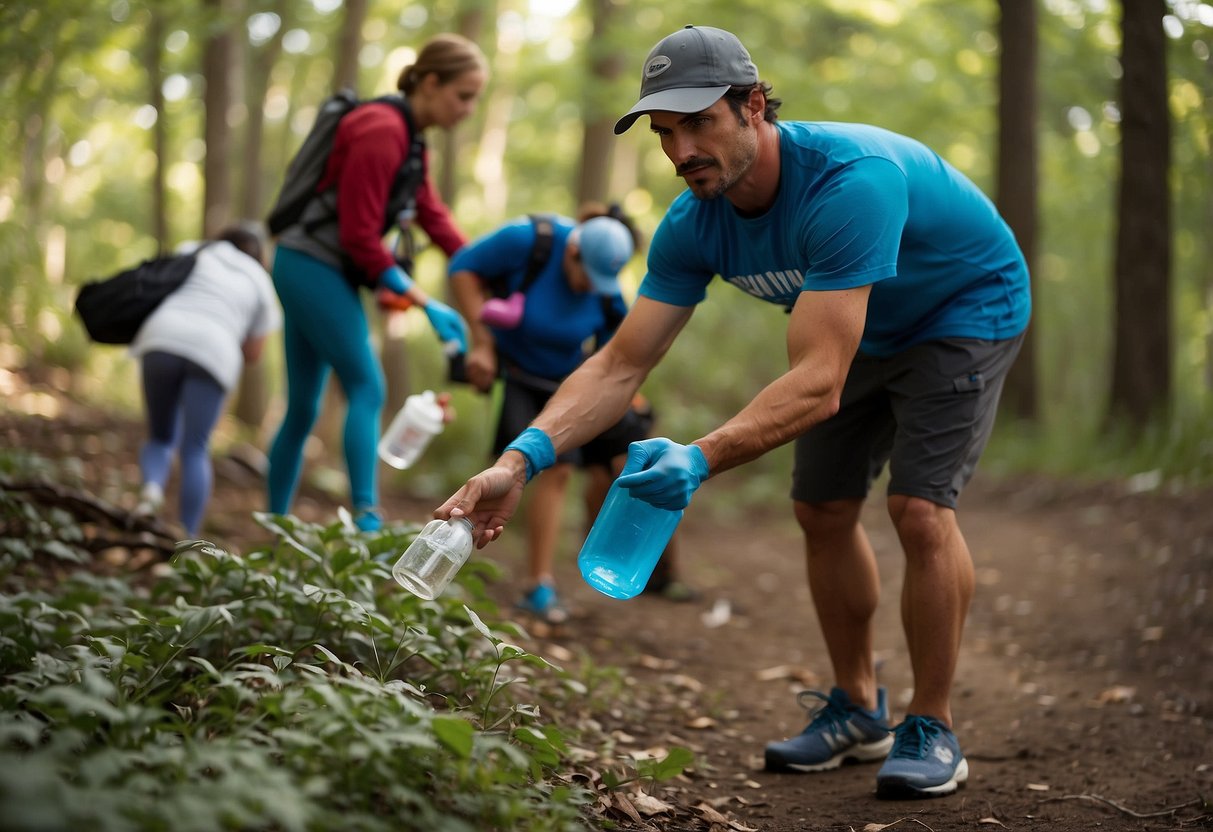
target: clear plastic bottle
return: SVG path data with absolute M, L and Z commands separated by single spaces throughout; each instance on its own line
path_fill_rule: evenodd
M 578 563 L 582 576 L 589 585 L 612 598 L 625 599 L 634 597 L 643 591 L 656 565 L 683 515 L 683 510 L 674 511 L 658 508 L 634 496 L 614 482 L 609 490 L 599 513 L 580 551 Z
M 428 390 L 409 396 L 383 436 L 378 446 L 379 457 L 388 464 L 399 469 L 406 469 L 415 463 L 435 436 L 442 432 L 444 425 L 444 412 L 433 391 Z
M 426 600 L 432 600 L 442 594 L 458 571 L 470 556 L 473 546 L 473 524 L 463 516 L 444 521 L 436 519 L 427 524 L 393 566 L 392 572 L 394 579 L 410 592 Z

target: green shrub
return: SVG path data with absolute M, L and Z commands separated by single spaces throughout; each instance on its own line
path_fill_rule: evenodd
M 7 829 L 180 830 L 249 829 L 316 830 L 556 830 L 584 828 L 589 793 L 557 775 L 573 731 L 542 723 L 539 705 L 585 695 L 585 685 L 505 639 L 521 635 L 508 621 L 490 629 L 469 606 L 492 609 L 483 589 L 491 564 L 469 562 L 445 597 L 425 602 L 400 590 L 390 578 L 390 558 L 414 537 L 417 527 L 395 527 L 376 537 L 361 536 L 345 522 L 322 528 L 287 517 L 259 515 L 274 542 L 242 557 L 201 541 L 183 541 L 174 558 L 146 582 L 73 570 L 48 589 L 16 589 L 38 546 L 0 549 L 0 674 L 0 813 Z

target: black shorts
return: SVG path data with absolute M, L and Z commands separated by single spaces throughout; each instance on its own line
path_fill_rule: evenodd
M 630 443 L 648 438 L 653 421 L 651 413 L 630 409 L 620 421 L 581 447 L 559 454 L 556 461 L 585 467 L 600 466 L 609 468 L 613 458 L 626 454 Z M 558 382 L 553 380 L 551 389 L 521 382 L 506 375 L 504 383 L 502 405 L 493 446 L 494 457 L 500 455 L 508 444 L 530 425 L 551 397 Z
M 887 461 L 891 473 L 887 493 L 919 497 L 953 509 L 991 434 L 1003 382 L 1021 347 L 1023 335 L 1008 340 L 944 339 L 921 343 L 886 359 L 857 355 L 849 372 L 836 415 L 813 427 L 796 441 L 791 497 L 796 501 L 811 502 L 864 498 Z

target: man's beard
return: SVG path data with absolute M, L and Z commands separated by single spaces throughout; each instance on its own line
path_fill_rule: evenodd
M 738 162 L 733 175 L 727 175 L 723 167 L 717 159 L 711 157 L 694 159 L 684 163 L 676 168 L 676 173 L 686 181 L 686 176 L 714 167 L 720 172 L 720 178 L 717 183 L 702 193 L 687 180 L 687 184 L 696 198 L 702 201 L 710 201 L 725 195 L 749 170 L 757 155 L 755 148 L 750 148 L 745 157 Z

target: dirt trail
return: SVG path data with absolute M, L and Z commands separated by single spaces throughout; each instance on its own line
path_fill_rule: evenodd
M 648 597 L 622 603 L 598 595 L 581 583 L 568 556 L 562 563 L 561 581 L 578 614 L 556 643 L 588 646 L 597 661 L 614 660 L 661 691 L 646 723 L 623 726 L 639 748 L 686 743 L 706 763 L 674 792 L 685 806 L 710 801 L 751 827 L 776 832 L 810 829 L 860 830 L 873 823 L 940 830 L 969 828 L 1138 830 L 1213 827 L 1213 810 L 1194 803 L 1213 794 L 1213 609 L 1209 597 L 1213 559 L 1213 495 L 1126 497 L 1109 488 L 1066 491 L 1048 481 L 990 484 L 978 480 L 966 495 L 960 516 L 977 568 L 978 586 L 955 685 L 954 714 L 972 773 L 967 789 L 948 799 L 900 803 L 874 799 L 874 765 L 815 775 L 769 774 L 761 770 L 764 743 L 800 731 L 806 720 L 794 701 L 797 690 L 831 685 L 828 661 L 811 609 L 799 533 L 789 517 L 773 516 L 730 528 L 691 511 L 683 525 L 685 562 L 704 598 L 694 605 L 679 605 Z M 867 525 L 879 559 L 883 586 L 875 646 L 896 719 L 902 715 L 912 682 L 897 610 L 903 564 L 891 526 L 880 503 L 869 508 Z M 657 829 L 700 828 L 671 820 Z M 1138 817 L 1178 806 L 1186 808 L 1156 817 Z
M 805 687 L 829 688 L 830 670 L 809 600 L 800 536 L 785 505 L 742 524 L 721 522 L 692 506 L 682 526 L 684 563 L 702 598 L 680 605 L 649 596 L 622 603 L 597 594 L 578 578 L 572 550 L 560 556 L 557 577 L 575 615 L 558 633 L 532 625 L 532 650 L 567 665 L 583 652 L 595 663 L 623 666 L 640 701 L 638 711 L 602 713 L 602 724 L 615 730 L 621 752 L 689 745 L 698 761 L 687 775 L 655 789 L 674 811 L 648 819 L 652 830 L 708 830 L 697 805 L 709 803 L 744 830 L 864 830 L 870 823 L 912 829 L 1170 830 L 1213 827 L 1213 807 L 1199 804 L 1213 794 L 1213 491 L 1166 496 L 1105 485 L 1080 488 L 1046 480 L 988 481 L 979 476 L 961 502 L 961 521 L 977 567 L 978 585 L 956 680 L 953 706 L 959 738 L 972 768 L 968 787 L 951 798 L 918 802 L 878 802 L 873 795 L 875 766 L 857 766 L 819 775 L 771 774 L 761 771 L 763 743 L 798 732 L 806 722 L 794 695 Z M 83 457 L 100 493 L 132 480 L 138 426 L 78 408 L 49 421 L 0 411 L 0 441 L 55 455 Z M 868 508 L 868 526 L 884 581 L 875 647 L 896 720 L 909 699 L 911 680 L 897 609 L 902 569 L 900 552 L 880 502 Z M 207 535 L 238 550 L 254 530 L 247 511 L 263 504 L 260 480 L 231 461 L 218 464 Z M 492 590 L 507 615 L 522 578 L 521 528 L 511 528 L 505 540 L 477 554 L 502 563 L 508 578 Z M 390 517 L 421 520 L 440 499 L 407 499 L 388 492 L 384 501 Z M 332 505 L 312 493 L 296 509 L 305 520 L 332 517 Z M 727 478 L 705 488 L 728 488 Z

